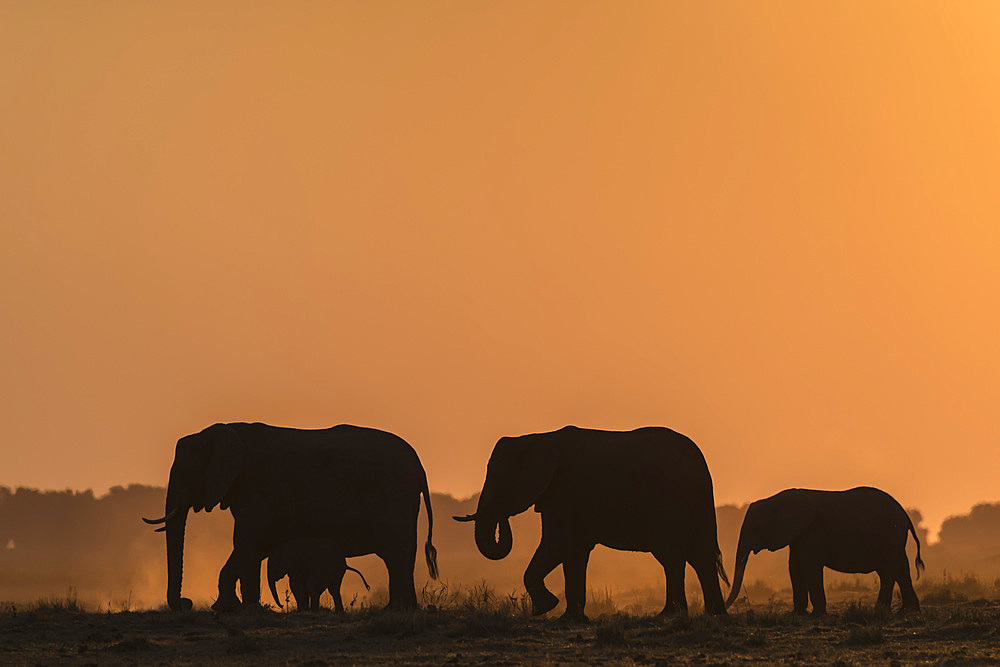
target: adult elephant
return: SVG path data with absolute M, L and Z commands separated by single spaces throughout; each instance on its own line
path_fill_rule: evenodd
M 595 430 L 568 426 L 554 432 L 500 438 L 493 451 L 475 514 L 454 518 L 459 521 L 475 521 L 475 541 L 483 556 L 496 560 L 506 557 L 513 547 L 509 518 L 533 506 L 541 514 L 542 538 L 525 571 L 524 584 L 536 616 L 555 608 L 559 599 L 545 587 L 544 577 L 559 565 L 563 566 L 567 605 L 564 618 L 585 621 L 586 569 L 591 551 L 598 543 L 619 550 L 651 552 L 662 566 L 666 577 L 666 601 L 663 614 L 687 610 L 684 588 L 685 563 L 690 563 L 699 577 L 708 613 L 725 614 L 719 576 L 728 584 L 718 544 L 712 479 L 702 452 L 690 438 L 663 427 L 648 427 L 626 432 Z
M 431 543 L 433 517 L 425 472 L 414 449 L 399 437 L 380 430 L 347 425 L 309 431 L 257 423 L 216 424 L 178 441 L 169 477 L 164 517 L 145 522 L 164 525 L 157 531 L 165 531 L 168 570 L 167 603 L 172 610 L 191 609 L 191 600 L 181 597 L 184 536 L 188 510 L 230 509 L 234 519 L 233 550 L 219 575 L 219 595 L 212 609 L 229 610 L 241 604 L 235 590 L 239 579 L 243 605 L 259 605 L 261 560 L 279 543 L 295 537 L 330 538 L 342 547 L 346 557 L 376 554 L 385 562 L 389 577 L 389 606 L 406 608 L 417 606 L 413 575 L 417 543 L 416 527 L 421 492 L 428 516 L 428 531 L 424 549 L 430 577 L 437 578 L 436 551 Z
M 911 520 L 901 505 L 889 494 L 873 487 L 858 487 L 843 491 L 789 489 L 750 504 L 741 527 L 736 556 L 734 582 L 726 605 L 730 606 L 738 597 L 751 551 L 755 554 L 765 548 L 771 552 L 789 546 L 789 568 L 795 613 L 804 614 L 811 599 L 814 615 L 826 614 L 826 601 L 823 581 L 823 567 L 846 573 L 878 573 L 880 584 L 876 605 L 889 609 L 895 583 L 900 587 L 903 611 L 919 611 L 919 602 L 913 588 L 905 549 L 908 533 L 912 533 L 917 547 L 915 566 L 918 576 L 924 565 L 920 557 L 920 543 Z

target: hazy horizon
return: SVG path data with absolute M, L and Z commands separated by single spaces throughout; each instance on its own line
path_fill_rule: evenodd
M 165 488 L 139 485 L 117 486 L 107 494 L 0 488 L 0 602 L 24 604 L 42 598 L 63 597 L 71 586 L 84 602 L 116 608 L 125 600 L 138 607 L 160 607 L 165 601 L 166 571 L 164 537 L 138 518 L 162 510 Z M 511 554 L 501 561 L 487 560 L 476 549 L 471 526 L 450 521 L 450 516 L 471 513 L 476 499 L 459 499 L 435 492 L 432 499 L 435 516 L 434 537 L 443 584 L 454 590 L 486 583 L 502 595 L 522 589 L 522 573 L 540 538 L 540 517 L 530 510 L 512 519 L 513 547 Z M 906 506 L 922 544 L 921 554 L 928 569 L 916 585 L 928 594 L 940 586 L 961 586 L 969 576 L 979 579 L 975 585 L 995 594 L 1000 581 L 1000 503 L 978 505 L 944 523 L 939 542 L 930 543 L 921 509 Z M 599 546 L 593 553 L 588 570 L 588 586 L 598 596 L 610 594 L 620 606 L 638 605 L 643 613 L 659 610 L 663 603 L 663 570 L 650 554 L 622 552 Z M 192 513 L 187 522 L 183 591 L 203 605 L 214 598 L 219 569 L 232 549 L 232 518 L 228 512 Z M 753 600 L 764 603 L 772 595 L 788 598 L 788 549 L 762 553 L 752 556 L 746 582 Z M 376 600 L 385 595 L 387 580 L 384 564 L 375 555 L 351 559 L 374 587 L 367 594 L 354 576 L 344 580 L 344 599 Z M 718 537 L 725 567 L 732 574 L 737 541 L 746 505 L 717 505 Z M 878 575 L 846 575 L 830 571 L 825 574 L 831 595 L 870 595 Z M 686 585 L 692 602 L 700 595 L 697 577 L 689 567 Z M 418 590 L 429 580 L 421 558 L 414 568 Z M 562 588 L 562 574 L 558 570 L 550 575 L 549 583 L 556 592 Z M 426 534 L 426 515 L 421 509 L 417 535 Z M 909 538 L 907 552 L 911 565 L 917 548 Z
M 92 487 L 74 488 L 70 487 L 54 488 L 33 487 L 29 485 L 0 483 L 0 490 L 6 489 L 10 491 L 24 490 L 43 494 L 53 493 L 91 494 L 98 500 L 108 497 L 116 490 L 140 487 L 162 490 L 165 498 L 166 484 L 139 482 L 133 482 L 113 484 L 104 489 Z M 940 522 L 931 523 L 926 519 L 925 509 L 905 502 L 900 502 L 908 511 L 913 510 L 920 514 L 920 525 L 916 526 L 926 538 L 928 544 L 937 544 L 943 522 L 966 516 L 976 507 L 985 506 L 1000 505 L 1000 498 L 994 499 L 985 499 L 972 503 L 967 509 L 945 516 Z M 433 495 L 445 497 L 463 506 L 468 505 L 479 498 L 479 489 L 468 495 L 458 495 L 431 487 L 430 490 Z M 716 507 L 725 507 L 744 508 L 754 501 L 784 490 L 776 487 L 773 492 L 758 498 L 749 498 L 739 501 L 722 503 L 717 500 Z M 144 507 L 137 509 L 140 513 L 154 511 Z M 520 516 L 531 516 L 535 513 L 530 509 Z M 223 511 L 219 513 L 229 516 L 228 512 Z M 889 492 L 892 496 L 891 489 L 882 489 Z M 828 490 L 846 490 L 844 489 L 824 489 Z M 444 518 L 450 520 L 450 515 Z M 162 509 L 157 507 L 152 509 Z

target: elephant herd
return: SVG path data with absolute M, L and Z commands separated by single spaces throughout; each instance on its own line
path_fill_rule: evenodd
M 687 611 L 684 572 L 689 563 L 699 579 L 707 613 L 723 614 L 739 595 L 750 553 L 787 547 L 795 613 L 826 613 L 822 568 L 851 573 L 877 572 L 881 584 L 876 604 L 889 608 L 895 584 L 900 586 L 903 612 L 919 610 L 905 551 L 908 532 L 917 543 L 916 572 L 923 568 L 918 537 L 908 516 L 896 500 L 878 489 L 863 487 L 839 492 L 789 489 L 750 504 L 739 535 L 734 581 L 725 600 L 719 582 L 729 584 L 718 543 L 712 478 L 702 452 L 690 438 L 661 426 L 622 432 L 566 427 L 552 432 L 500 438 L 492 451 L 476 513 L 454 520 L 474 522 L 474 541 L 484 557 L 496 560 L 508 556 L 513 541 L 509 519 L 533 506 L 541 514 L 542 536 L 522 578 L 536 616 L 556 608 L 559 599 L 545 587 L 544 578 L 560 564 L 565 577 L 566 620 L 585 620 L 586 568 L 592 549 L 599 544 L 618 550 L 650 552 L 663 568 L 666 584 L 665 614 Z M 317 609 L 320 595 L 328 589 L 341 612 L 340 584 L 347 570 L 346 558 L 375 554 L 385 563 L 389 577 L 389 607 L 415 608 L 414 568 L 417 551 L 417 519 L 422 495 L 428 519 L 424 553 L 430 577 L 438 577 L 436 551 L 432 543 L 433 516 L 425 471 L 414 449 L 397 435 L 347 424 L 311 431 L 253 423 L 216 424 L 178 441 L 168 481 L 164 517 L 143 520 L 165 533 L 168 572 L 167 601 L 171 610 L 191 609 L 192 601 L 181 596 L 185 526 L 189 510 L 229 509 L 234 519 L 233 550 L 219 574 L 215 611 L 260 605 L 260 564 L 267 557 L 270 591 L 280 607 L 273 582 L 287 575 L 298 610 Z

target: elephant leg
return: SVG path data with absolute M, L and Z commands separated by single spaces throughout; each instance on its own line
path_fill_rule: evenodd
M 884 609 L 888 612 L 891 608 L 892 596 L 895 583 L 895 572 L 886 568 L 877 571 L 880 583 L 879 592 L 876 601 L 876 606 Z
M 702 590 L 706 613 L 717 615 L 723 615 L 727 613 L 719 581 L 719 573 L 717 567 L 717 555 L 712 548 L 712 553 L 701 557 L 691 563 L 698 577 Z
M 806 564 L 802 562 L 803 559 L 794 546 L 790 547 L 789 562 L 789 571 L 792 589 L 794 614 L 806 615 L 808 606 L 808 574 Z
M 308 607 L 310 611 L 318 612 L 320 608 L 320 600 L 325 588 L 319 576 L 312 571 L 307 577 L 307 584 L 306 589 L 308 597 Z
M 340 567 L 333 575 L 330 580 L 330 584 L 328 589 L 333 599 L 335 610 L 337 614 L 344 614 L 344 609 L 341 592 L 342 582 L 346 571 L 346 567 L 342 569 Z
M 309 610 L 317 613 L 320 609 L 320 601 L 323 591 L 322 589 L 310 591 Z
M 588 621 L 584 611 L 586 600 L 586 571 L 592 547 L 573 548 L 573 552 L 563 560 L 563 569 L 565 582 L 566 600 L 567 607 L 562 619 L 573 621 Z
M 665 607 L 660 611 L 660 616 L 678 613 L 687 613 L 687 607 L 685 589 L 685 563 L 683 559 L 670 554 L 659 552 L 653 554 L 663 568 L 665 577 Z
M 550 611 L 558 605 L 558 597 L 551 593 L 544 584 L 544 578 L 562 562 L 562 550 L 561 545 L 562 531 L 552 526 L 559 524 L 549 519 L 543 513 L 542 518 L 542 538 L 531 559 L 524 573 L 523 578 L 525 589 L 532 601 L 532 615 L 541 615 Z
M 218 582 L 218 597 L 211 607 L 216 612 L 231 611 L 239 607 L 240 603 L 240 599 L 236 594 L 236 586 L 238 579 L 236 559 L 236 552 L 233 551 L 220 571 Z
M 345 613 L 339 584 L 328 588 L 333 599 L 335 611 L 338 615 L 342 615 Z
M 416 521 L 403 539 L 393 540 L 395 547 L 380 555 L 387 566 L 389 580 L 389 607 L 399 609 L 413 609 L 418 607 L 415 589 L 414 574 L 417 546 Z
M 909 562 L 904 551 L 899 559 L 898 573 L 896 577 L 900 589 L 902 605 L 900 611 L 901 613 L 910 612 L 920 612 L 920 606 L 918 598 L 914 590 L 910 573 Z
M 809 597 L 812 603 L 812 616 L 822 616 L 826 614 L 826 601 L 824 585 L 824 574 L 822 565 L 813 565 L 808 572 L 808 589 Z
M 261 558 L 254 552 L 244 552 L 238 556 L 237 567 L 239 573 L 242 607 L 256 607 L 260 605 L 260 586 Z
M 255 512 L 242 519 L 234 516 L 233 553 L 231 557 L 240 582 L 240 588 L 243 608 L 260 607 L 261 563 L 267 555 L 262 547 L 263 539 L 267 524 L 263 514 Z
M 297 611 L 302 612 L 308 610 L 309 602 L 308 591 L 303 577 L 297 574 L 289 573 L 288 577 L 290 590 L 293 598 L 295 599 Z

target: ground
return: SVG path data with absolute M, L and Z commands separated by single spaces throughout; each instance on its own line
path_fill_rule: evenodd
M 618 613 L 604 614 L 585 624 L 566 624 L 556 619 L 528 617 L 524 600 L 480 590 L 479 596 L 428 611 L 404 613 L 364 607 L 340 617 L 327 610 L 314 613 L 259 611 L 218 616 L 207 610 L 179 613 L 163 611 L 89 613 L 71 604 L 43 604 L 24 611 L 9 605 L 0 613 L 0 664 L 275 664 L 298 665 L 347 664 L 550 664 L 731 665 L 770 663 L 814 665 L 1000 664 L 1000 601 L 979 601 L 925 605 L 922 614 L 902 617 L 878 613 L 862 601 L 837 604 L 829 616 L 819 619 L 795 617 L 780 604 L 718 618 L 697 614 L 664 618 Z

